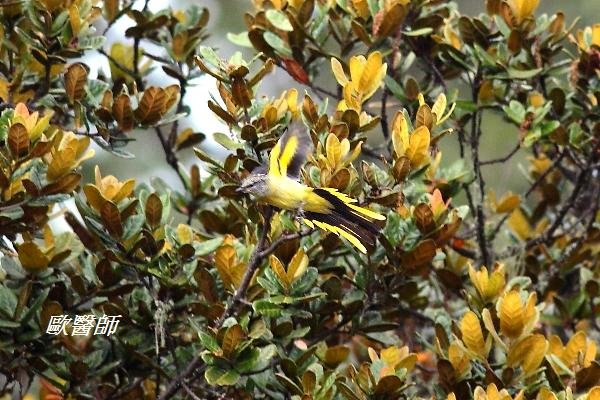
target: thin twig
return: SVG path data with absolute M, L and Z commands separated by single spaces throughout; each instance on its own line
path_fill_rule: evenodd
M 388 92 L 387 88 L 383 88 L 383 93 L 381 99 L 381 119 L 380 124 L 381 122 L 382 133 L 385 139 L 389 139 L 389 130 L 387 112 L 387 104 Z
M 501 163 L 503 163 L 509 160 L 520 150 L 521 146 L 521 142 L 519 142 L 507 155 L 502 157 L 485 161 L 482 161 L 479 163 L 481 166 L 486 165 Z
M 550 173 L 551 172 L 558 166 L 564 157 L 566 153 L 564 151 L 559 153 L 559 155 L 547 169 L 536 179 L 530 187 L 525 194 L 525 197 L 528 197 Z

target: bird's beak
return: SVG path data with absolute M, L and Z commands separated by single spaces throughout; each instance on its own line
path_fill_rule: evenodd
M 237 187 L 239 188 L 235 189 L 235 192 L 239 194 L 243 194 L 244 192 L 243 188 L 241 187 Z

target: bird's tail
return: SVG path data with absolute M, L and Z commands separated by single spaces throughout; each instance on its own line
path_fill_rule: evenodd
M 372 220 L 385 220 L 384 216 L 365 208 L 355 205 L 356 200 L 331 188 L 315 188 L 313 193 L 328 201 L 333 207 L 329 213 L 307 212 L 304 213 L 304 221 L 308 226 L 312 227 L 316 226 L 321 229 L 331 232 L 346 239 L 353 245 L 363 253 L 367 252 L 365 245 L 369 247 L 373 247 L 379 234 L 380 228 Z

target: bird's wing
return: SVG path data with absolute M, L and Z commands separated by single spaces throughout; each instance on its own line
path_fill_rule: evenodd
M 272 150 L 270 155 L 269 164 L 269 174 L 277 176 L 288 176 L 295 179 L 299 178 L 301 169 L 313 148 L 313 144 L 309 135 L 295 130 L 288 130 L 279 140 Z

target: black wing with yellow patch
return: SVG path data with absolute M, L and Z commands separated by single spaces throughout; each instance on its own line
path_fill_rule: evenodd
M 288 130 L 279 140 L 271 152 L 269 162 L 269 174 L 276 176 L 286 176 L 297 179 L 300 175 L 300 171 L 313 149 L 313 144 L 309 135 L 295 130 Z

